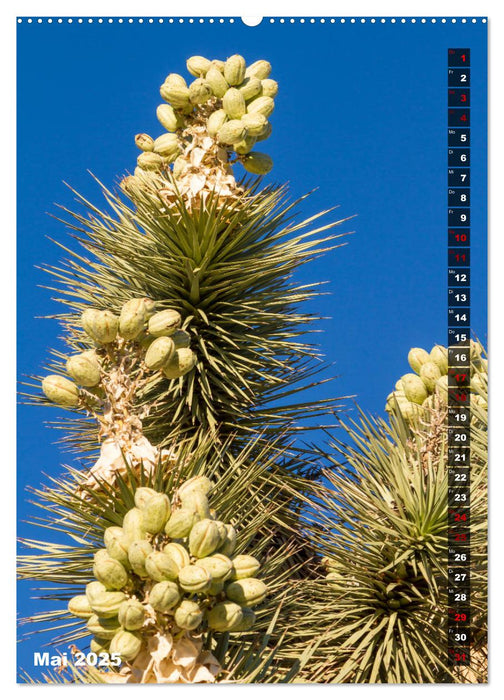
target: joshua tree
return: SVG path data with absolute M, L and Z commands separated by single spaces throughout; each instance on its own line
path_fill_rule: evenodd
M 31 488 L 44 514 L 36 522 L 52 535 L 48 541 L 24 540 L 19 576 L 40 582 L 49 609 L 25 620 L 53 632 L 55 643 L 74 643 L 74 652 L 90 654 L 86 669 L 70 665 L 64 675 L 45 674 L 44 681 L 153 683 L 234 680 L 245 682 L 462 682 L 485 680 L 486 610 L 486 361 L 478 344 L 473 346 L 472 457 L 472 571 L 475 624 L 473 666 L 464 674 L 451 668 L 446 661 L 447 577 L 446 348 L 412 349 L 409 358 L 414 373 L 403 376 L 386 402 L 391 421 L 367 417 L 340 423 L 342 430 L 326 450 L 300 444 L 304 418 L 335 417 L 336 400 L 302 401 L 303 390 L 320 384 L 321 354 L 305 337 L 315 319 L 304 312 L 303 303 L 319 294 L 317 284 L 302 286 L 295 282 L 296 269 L 340 244 L 331 229 L 342 222 L 316 223 L 327 211 L 298 222 L 284 186 L 264 186 L 259 178 L 273 168 L 271 157 L 254 149 L 271 134 L 270 118 L 278 88 L 264 59 L 248 65 L 238 54 L 224 61 L 193 57 L 186 62 L 192 83 L 172 72 L 162 86 L 157 116 L 165 132 L 155 139 L 143 133 L 134 138 L 141 151 L 134 174 L 122 178 L 118 193 L 101 186 L 106 203 L 103 212 L 77 194 L 81 209 L 64 215 L 80 247 L 60 244 L 70 257 L 50 272 L 64 308 L 59 316 L 68 350 L 54 352 L 45 377 L 35 376 L 29 401 L 69 409 L 55 424 L 65 432 L 64 444 L 79 454 L 81 468 L 69 467 L 48 485 Z M 112 663 L 103 670 L 92 664 L 101 655 Z M 240 167 L 257 177 L 236 179 Z
M 450 667 L 448 652 L 448 524 L 448 497 L 447 424 L 448 363 L 447 348 L 437 345 L 430 352 L 414 347 L 408 355 L 413 372 L 402 376 L 386 403 L 391 423 L 361 414 L 359 419 L 342 424 L 346 437 L 334 442 L 324 456 L 330 466 L 325 472 L 326 482 L 319 485 L 317 497 L 306 511 L 307 531 L 327 570 L 326 578 L 304 583 L 297 600 L 299 624 L 292 629 L 292 643 L 285 646 L 291 656 L 313 640 L 313 628 L 319 625 L 317 648 L 302 676 L 312 681 L 372 683 L 429 682 L 486 682 L 487 627 L 487 363 L 480 343 L 471 343 L 471 512 L 471 667 Z
M 292 608 L 287 580 L 313 575 L 314 553 L 299 531 L 302 496 L 312 490 L 319 467 L 314 455 L 296 440 L 304 415 L 321 416 L 335 411 L 335 401 L 291 402 L 305 388 L 317 385 L 321 359 L 316 348 L 304 339 L 313 319 L 303 311 L 302 303 L 318 294 L 317 285 L 301 286 L 293 278 L 296 269 L 338 244 L 330 230 L 341 221 L 309 227 L 327 212 L 299 222 L 294 217 L 298 202 L 288 202 L 285 186 L 262 186 L 260 178 L 236 180 L 235 168 L 260 176 L 272 169 L 272 158 L 252 149 L 271 134 L 270 117 L 278 87 L 264 59 L 247 66 L 238 54 L 223 61 L 192 57 L 186 63 L 193 82 L 171 73 L 160 88 L 163 101 L 156 113 L 165 133 L 155 139 L 141 133 L 134 139 L 141 152 L 134 174 L 123 178 L 118 193 L 102 187 L 107 206 L 103 212 L 77 194 L 82 211 L 64 212 L 81 250 L 61 245 L 70 258 L 50 270 L 65 308 L 60 316 L 68 352 L 54 351 L 47 377 L 35 377 L 45 396 L 37 392 L 30 400 L 69 409 L 57 426 L 65 429 L 66 443 L 84 459 L 87 469 L 68 468 L 62 477 L 35 491 L 46 514 L 40 523 L 54 532 L 54 542 L 23 541 L 34 553 L 21 556 L 21 577 L 51 582 L 50 600 L 61 600 L 59 607 L 30 620 L 67 630 L 56 639 L 86 650 L 92 632 L 91 651 L 120 653 L 122 662 L 101 675 L 93 668 L 74 679 L 146 682 L 224 678 L 284 680 L 294 676 L 301 664 L 273 660 L 283 632 L 274 625 L 280 606 L 285 615 Z M 172 599 L 156 602 L 155 583 L 172 590 Z M 194 662 L 187 669 L 177 664 L 182 643 Z M 202 578 L 184 581 L 183 563 Z M 205 546 L 199 548 L 191 539 L 200 526 Z M 161 571 L 155 561 L 167 562 L 170 555 L 174 563 Z M 194 571 L 203 556 L 207 570 Z M 261 564 L 261 582 L 252 575 Z M 61 532 L 70 538 L 62 545 Z

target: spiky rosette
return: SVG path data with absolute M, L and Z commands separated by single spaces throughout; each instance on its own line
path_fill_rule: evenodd
M 345 425 L 346 439 L 332 444 L 333 452 L 325 455 L 333 467 L 326 471 L 327 485 L 320 485 L 316 502 L 312 502 L 307 517 L 307 525 L 314 547 L 324 559 L 328 572 L 325 578 L 305 583 L 297 624 L 293 628 L 293 654 L 313 637 L 315 627 L 319 629 L 318 646 L 305 679 L 319 682 L 484 682 L 486 675 L 486 578 L 487 556 L 486 522 L 487 504 L 486 494 L 487 450 L 486 412 L 480 405 L 474 405 L 471 426 L 471 504 L 470 543 L 472 666 L 465 670 L 451 667 L 448 658 L 448 526 L 452 524 L 448 510 L 447 406 L 439 402 L 430 409 L 428 417 L 413 428 L 399 413 L 390 424 L 361 415 L 360 421 Z
M 100 211 L 81 199 L 90 211 L 90 218 L 75 213 L 73 227 L 87 235 L 79 240 L 90 257 L 71 252 L 71 260 L 53 272 L 58 279 L 60 298 L 70 309 L 60 316 L 70 352 L 81 352 L 95 346 L 81 328 L 81 314 L 89 308 L 104 309 L 118 315 L 123 304 L 135 296 L 152 299 L 159 311 L 168 308 L 178 311 L 191 338 L 191 346 L 198 358 L 196 366 L 183 379 L 169 379 L 160 374 L 133 398 L 140 409 L 150 407 L 142 425 L 147 438 L 158 447 L 178 436 L 199 435 L 203 440 L 209 431 L 223 438 L 232 433 L 239 437 L 261 430 L 276 435 L 308 412 L 314 418 L 335 409 L 334 402 L 321 400 L 308 404 L 292 404 L 285 399 L 316 383 L 309 380 L 322 366 L 316 348 L 297 337 L 308 330 L 313 317 L 296 310 L 299 304 L 317 295 L 316 285 L 295 285 L 289 280 L 297 268 L 335 245 L 335 235 L 317 239 L 316 235 L 335 226 L 333 222 L 307 233 L 306 228 L 318 215 L 299 223 L 288 223 L 294 204 L 284 204 L 284 188 L 266 188 L 259 192 L 249 188 L 246 208 L 231 202 L 223 207 L 211 200 L 204 209 L 189 213 L 180 199 L 177 216 L 155 193 L 144 193 L 134 210 L 105 189 L 105 197 L 117 216 Z M 74 446 L 96 445 L 97 432 L 85 423 L 75 423 L 73 416 L 69 421 Z M 48 371 L 64 375 L 67 357 L 57 351 Z

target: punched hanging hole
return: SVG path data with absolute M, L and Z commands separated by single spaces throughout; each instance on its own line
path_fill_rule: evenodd
M 261 23 L 263 18 L 261 17 L 254 17 L 249 16 L 245 17 L 240 18 L 244 24 L 251 27 L 257 26 Z

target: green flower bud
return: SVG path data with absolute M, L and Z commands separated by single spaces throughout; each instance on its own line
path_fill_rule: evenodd
M 180 314 L 175 310 L 171 309 L 167 309 L 156 313 L 149 319 L 149 325 L 148 329 L 150 334 L 156 337 L 165 336 L 171 336 L 180 327 L 182 320 Z
M 244 157 L 243 164 L 244 168 L 249 172 L 254 174 L 261 175 L 267 174 L 273 168 L 273 160 L 269 155 L 262 153 L 253 151 Z
M 143 526 L 148 533 L 156 534 L 162 531 L 170 515 L 171 510 L 169 498 L 166 494 L 159 493 L 151 497 L 142 509 L 143 515 Z
M 121 528 L 113 526 L 106 529 L 104 535 L 105 546 L 109 556 L 117 560 L 127 569 L 129 568 L 128 551 L 130 541 L 126 536 Z
M 218 547 L 219 548 L 226 542 L 227 536 L 227 530 L 226 525 L 224 522 L 217 520 L 213 519 L 218 528 L 219 532 L 219 538 L 220 536 Z
M 80 321 L 82 327 L 87 334 L 94 340 L 93 333 L 93 324 L 95 316 L 98 312 L 96 309 L 88 308 L 81 314 Z
M 219 548 L 219 552 L 227 556 L 231 556 L 235 550 L 236 544 L 236 531 L 232 525 L 227 524 L 225 525 L 226 531 L 226 537 L 225 541 Z
M 163 99 L 171 104 L 174 109 L 178 110 L 183 109 L 189 105 L 189 89 L 181 85 L 177 85 L 172 82 L 168 83 L 164 83 L 160 89 L 160 93 Z
M 274 109 L 275 105 L 273 98 L 266 96 L 259 96 L 250 102 L 247 107 L 247 113 L 256 113 L 258 112 L 262 114 L 266 117 L 269 117 L 272 113 Z
M 448 394 L 448 375 L 443 375 L 437 380 L 436 385 L 436 390 L 440 395 L 441 399 L 447 402 Z
M 207 498 L 202 493 L 196 492 L 190 492 L 181 497 L 181 502 L 183 510 L 188 510 L 198 515 L 198 520 L 204 519 L 210 517 L 210 510 Z
M 157 611 L 163 613 L 170 611 L 179 603 L 181 595 L 177 584 L 171 581 L 162 581 L 153 586 L 149 594 L 149 604 Z
M 246 126 L 247 132 L 247 137 L 257 137 L 261 135 L 264 131 L 268 123 L 267 117 L 260 112 L 245 113 L 241 119 L 242 123 Z
M 217 140 L 221 143 L 228 145 L 231 145 L 244 139 L 247 135 L 247 130 L 242 120 L 240 119 L 234 119 L 224 123 L 217 132 Z
M 105 619 L 117 617 L 120 606 L 126 599 L 126 595 L 121 591 L 107 591 L 96 594 L 93 598 L 93 602 L 90 604 L 93 612 L 101 618 Z
M 262 96 L 268 96 L 272 98 L 276 97 L 278 90 L 278 85 L 277 81 L 270 79 L 262 79 L 261 82 Z
M 267 593 L 267 587 L 261 580 L 253 578 L 246 578 L 231 582 L 226 588 L 226 594 L 228 598 L 239 605 L 250 606 L 257 605 L 265 600 Z
M 118 590 L 124 587 L 128 580 L 128 575 L 123 565 L 117 560 L 110 557 L 104 557 L 94 562 L 93 572 L 96 579 L 105 585 L 107 589 L 114 590 Z
M 192 630 L 197 628 L 201 623 L 203 619 L 203 614 L 200 608 L 195 602 L 188 600 L 182 600 L 179 606 L 175 609 L 174 618 L 176 624 L 180 629 Z
M 190 565 L 181 569 L 178 574 L 178 578 L 179 586 L 185 591 L 193 593 L 204 590 L 211 582 L 211 576 L 206 569 L 195 565 Z
M 153 138 L 147 134 L 142 133 L 135 136 L 135 143 L 138 148 L 143 151 L 146 152 L 152 151 L 154 142 Z
M 170 73 L 166 78 L 164 82 L 166 84 L 173 85 L 171 86 L 186 87 L 187 89 L 187 84 L 185 78 L 179 74 L 175 73 Z
M 180 485 L 177 491 L 178 496 L 181 500 L 190 494 L 197 493 L 207 496 L 210 492 L 213 486 L 211 480 L 207 477 L 203 475 L 196 475 L 196 476 L 189 478 Z
M 258 142 L 263 141 L 270 137 L 272 132 L 272 127 L 271 123 L 267 121 L 262 131 L 258 134 L 256 138 Z M 260 113 L 255 113 L 258 114 Z
M 180 508 L 172 513 L 165 527 L 165 534 L 174 539 L 179 539 L 188 536 L 195 523 L 199 521 L 199 516 L 194 511 L 184 508 Z
M 172 357 L 164 366 L 162 371 L 165 376 L 170 379 L 175 379 L 183 376 L 192 370 L 195 366 L 197 362 L 197 355 L 189 348 L 180 348 L 174 352 Z
M 100 367 L 96 359 L 86 353 L 81 353 L 76 355 L 69 357 L 66 363 L 66 370 L 74 380 L 84 387 L 92 387 L 100 383 L 101 374 Z
M 403 391 L 395 391 L 390 393 L 387 397 L 386 404 L 386 409 L 389 413 L 399 408 L 404 404 L 410 403 L 406 398 Z
M 163 552 L 169 555 L 176 564 L 179 570 L 185 567 L 190 565 L 190 557 L 188 552 L 184 546 L 178 543 L 171 542 L 163 547 Z
M 126 630 L 120 630 L 113 638 L 110 644 L 110 654 L 119 654 L 122 660 L 131 661 L 138 655 L 142 646 L 142 639 L 140 635 Z
M 98 617 L 98 615 L 94 614 L 88 619 L 87 628 L 90 633 L 104 640 L 111 640 L 119 632 L 121 628 L 117 618 L 116 617 L 107 619 Z
M 249 101 L 260 95 L 262 92 L 262 86 L 261 81 L 257 78 L 251 78 L 247 77 L 242 84 L 238 88 L 243 97 L 245 101 Z
M 129 340 L 135 339 L 143 332 L 148 314 L 146 302 L 145 298 L 135 298 L 123 304 L 119 318 L 119 333 L 124 339 Z
M 214 606 L 207 614 L 207 620 L 209 628 L 221 632 L 229 631 L 234 627 L 240 624 L 243 618 L 242 608 L 234 602 L 224 601 Z
M 234 565 L 228 557 L 220 553 L 217 553 L 212 556 L 203 558 L 198 561 L 198 566 L 203 567 L 211 577 L 212 580 L 219 580 L 223 581 L 230 577 Z
M 412 348 L 408 354 L 408 362 L 413 371 L 419 374 L 420 372 L 421 365 L 429 361 L 429 354 L 424 349 L 420 348 Z
M 93 615 L 93 611 L 89 603 L 88 599 L 86 595 L 77 595 L 70 600 L 68 604 L 68 611 L 72 614 L 80 618 L 85 619 L 89 619 Z
M 193 81 L 189 87 L 189 97 L 191 104 L 202 104 L 208 101 L 213 95 L 211 87 L 205 79 L 201 78 L 197 78 L 197 79 Z
M 135 490 L 134 498 L 135 506 L 141 510 L 153 496 L 157 495 L 158 492 L 151 488 L 147 487 L 140 487 Z
M 236 86 L 242 83 L 245 77 L 246 66 L 245 59 L 240 55 L 234 55 L 226 60 L 224 68 L 224 77 L 230 86 Z
M 429 395 L 427 399 L 422 403 L 422 408 L 426 410 L 432 410 L 434 407 L 434 400 L 433 395 Z
M 154 551 L 145 558 L 145 567 L 149 576 L 155 581 L 174 580 L 177 578 L 178 573 L 178 569 L 177 565 L 169 555 L 164 552 Z
M 433 362 L 429 361 L 420 366 L 420 377 L 422 380 L 429 393 L 433 392 L 437 381 L 441 376 L 441 372 L 437 364 Z
M 107 592 L 106 588 L 103 584 L 98 581 L 93 581 L 87 584 L 85 591 L 86 591 L 86 596 L 91 606 L 93 603 L 101 593 Z
M 220 109 L 211 113 L 207 121 L 207 131 L 210 136 L 215 137 L 219 131 L 222 126 L 228 121 L 228 117 L 224 109 Z
M 95 562 L 99 561 L 103 559 L 108 559 L 110 556 L 106 548 L 103 548 L 96 551 L 93 558 Z
M 97 654 L 104 653 L 108 653 L 110 645 L 110 640 L 105 640 L 98 637 L 93 637 L 90 643 L 90 651 Z
M 156 115 L 161 125 L 169 132 L 174 132 L 185 127 L 185 121 L 181 115 L 176 113 L 171 105 L 165 104 L 160 104 L 156 110 Z M 154 150 L 154 140 L 150 150 Z
M 142 604 L 138 600 L 132 599 L 124 601 L 119 608 L 118 615 L 118 619 L 123 628 L 130 631 L 138 630 L 142 627 L 145 619 L 145 610 Z
M 174 133 L 165 133 L 156 139 L 154 143 L 154 152 L 161 156 L 169 158 L 174 156 L 177 157 L 180 153 L 181 150 L 178 136 Z
M 419 418 L 421 414 L 421 410 L 419 405 L 415 402 L 410 401 L 406 400 L 406 401 L 400 403 L 399 406 L 400 411 L 404 419 L 411 422 Z
M 118 328 L 119 320 L 117 316 L 108 310 L 96 311 L 94 314 L 92 324 L 92 336 L 95 341 L 100 344 L 107 344 L 112 342 L 116 339 Z
M 430 357 L 430 361 L 437 365 L 440 371 L 441 375 L 448 374 L 448 352 L 447 348 L 440 345 L 435 345 L 432 349 L 429 356 Z
M 228 116 L 231 120 L 239 120 L 246 112 L 246 108 L 245 99 L 241 91 L 236 88 L 230 87 L 222 99 L 222 106 Z
M 159 154 L 152 152 L 146 152 L 141 154 L 137 158 L 137 164 L 142 170 L 147 171 L 157 171 L 162 169 L 163 165 L 163 158 Z
M 242 607 L 242 617 L 241 621 L 233 626 L 230 631 L 233 632 L 242 632 L 250 630 L 254 625 L 256 620 L 256 616 L 252 609 L 246 607 Z
M 152 546 L 149 541 L 143 539 L 132 542 L 128 549 L 128 557 L 131 567 L 135 574 L 136 574 L 142 578 L 148 578 L 148 573 L 145 564 L 146 558 L 153 550 Z
M 143 520 L 143 512 L 138 508 L 136 507 L 129 510 L 125 515 L 123 521 L 123 530 L 126 537 L 131 542 L 145 539 L 146 532 Z
M 238 555 L 232 559 L 232 580 L 238 580 L 252 577 L 260 570 L 260 563 L 255 557 L 248 555 Z
M 214 58 L 211 62 L 211 66 L 216 68 L 222 73 L 224 72 L 225 64 L 225 62 L 221 60 L 215 59 Z
M 42 390 L 46 397 L 52 402 L 65 407 L 74 407 L 78 405 L 79 399 L 79 391 L 77 386 L 69 380 L 63 377 L 56 375 L 47 375 L 42 382 Z
M 414 374 L 410 373 L 405 375 L 401 378 L 404 389 L 404 393 L 407 399 L 415 403 L 420 404 L 427 398 L 428 394 L 427 390 L 421 378 Z
M 211 584 L 205 589 L 205 593 L 206 593 L 210 596 L 217 596 L 223 591 L 224 587 L 224 580 L 216 580 L 212 579 Z
M 189 333 L 183 330 L 177 330 L 170 336 L 175 346 L 175 349 L 185 348 L 189 348 L 191 341 L 191 337 Z
M 271 73 L 271 64 L 267 61 L 262 59 L 253 63 L 246 69 L 245 74 L 248 77 L 253 77 L 257 78 L 261 80 L 268 78 Z
M 162 368 L 173 356 L 175 352 L 175 344 L 172 338 L 167 336 L 162 336 L 155 339 L 150 345 L 145 356 L 145 363 L 148 368 L 152 370 L 157 370 Z
M 257 139 L 252 136 L 247 136 L 246 138 L 233 145 L 233 150 L 239 155 L 245 155 L 251 152 L 256 143 Z
M 211 61 L 201 56 L 194 56 L 189 58 L 186 62 L 187 69 L 191 75 L 198 77 L 206 75 L 207 71 L 212 67 Z
M 222 98 L 226 92 L 229 86 L 221 71 L 217 68 L 212 65 L 206 74 L 205 78 L 207 82 L 210 86 L 214 95 L 218 98 Z
M 189 550 L 192 555 L 198 558 L 206 557 L 214 552 L 219 545 L 220 539 L 219 529 L 213 520 L 204 519 L 194 525 L 189 534 Z

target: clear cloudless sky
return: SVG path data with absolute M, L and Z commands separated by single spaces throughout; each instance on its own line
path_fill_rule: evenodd
M 325 397 L 355 395 L 363 410 L 382 415 L 386 397 L 401 374 L 409 371 L 406 358 L 412 345 L 427 348 L 447 341 L 447 48 L 471 48 L 472 329 L 486 344 L 486 116 L 486 24 L 399 22 L 315 22 L 264 21 L 253 29 L 240 22 L 193 22 L 115 22 L 27 23 L 18 26 L 18 375 L 40 373 L 50 346 L 63 347 L 57 322 L 40 318 L 61 308 L 41 286 L 50 280 L 38 267 L 41 263 L 57 264 L 63 254 L 47 237 L 70 243 L 63 225 L 46 214 L 59 214 L 54 202 L 73 208 L 73 197 L 63 180 L 101 206 L 101 195 L 88 170 L 109 186 L 117 184 L 120 175 L 133 170 L 138 152 L 132 138 L 140 131 L 157 136 L 163 131 L 155 117 L 160 85 L 169 72 L 185 73 L 185 59 L 194 54 L 223 59 L 238 52 L 251 62 L 263 57 L 270 61 L 280 88 L 273 117 L 273 135 L 260 146 L 273 157 L 275 165 L 266 182 L 289 183 L 292 198 L 317 188 L 300 210 L 306 216 L 337 205 L 336 218 L 356 217 L 340 225 L 339 232 L 351 232 L 343 246 L 299 271 L 295 282 L 327 281 L 326 295 L 306 307 L 329 318 L 316 326 L 325 332 L 317 337 L 332 367 L 324 374 L 338 374 L 337 380 L 319 390 Z M 55 418 L 54 410 L 19 406 L 18 499 L 19 535 L 42 539 L 41 531 L 26 523 L 39 513 L 27 500 L 26 486 L 47 483 L 47 476 L 61 475 L 61 465 L 75 458 L 62 452 L 44 423 Z M 19 646 L 19 666 L 38 678 L 41 672 L 32 666 L 33 653 L 50 639 L 41 634 Z M 32 584 L 19 584 L 18 611 L 24 617 L 49 606 L 32 599 Z

